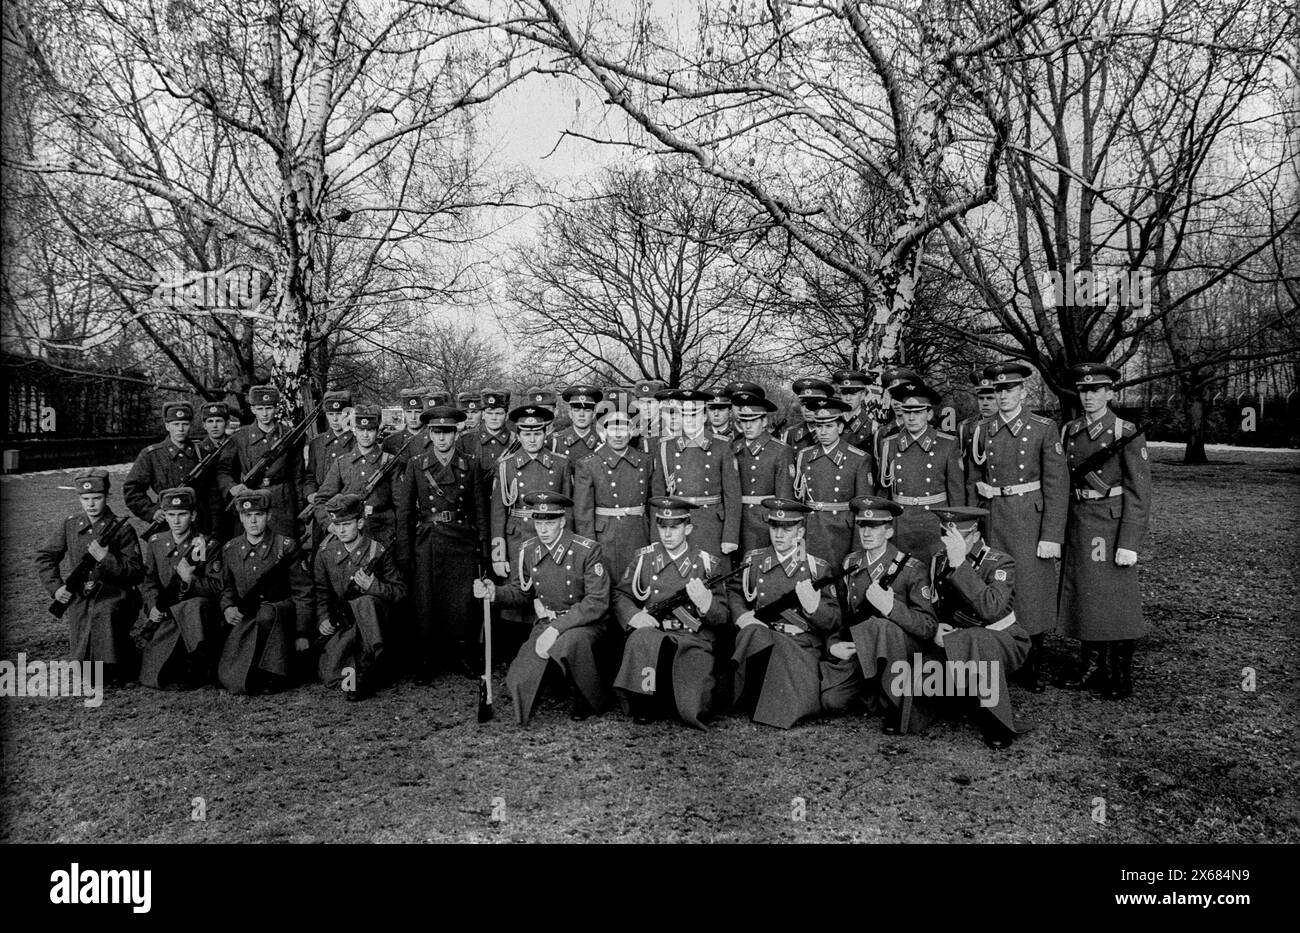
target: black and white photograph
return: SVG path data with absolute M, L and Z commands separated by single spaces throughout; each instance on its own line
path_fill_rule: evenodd
M 1297 740 L 1300 491 L 1300 10 L 1285 0 L 225 0 L 11 0 L 4 5 L 1 364 L 8 406 L 0 452 L 0 842 L 63 845 L 217 843 L 1088 843 L 1115 847 L 1300 843 Z M 1180 860 L 1121 859 L 1088 889 L 1099 902 L 1234 908 L 1252 903 L 1249 863 L 1199 848 Z M 32 896 L 48 904 L 149 904 L 148 880 L 109 884 L 114 864 L 70 857 Z

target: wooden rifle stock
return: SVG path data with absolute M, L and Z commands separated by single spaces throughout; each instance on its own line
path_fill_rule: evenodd
M 796 590 L 792 588 L 781 596 L 755 609 L 754 613 L 757 620 L 773 628 L 780 624 L 782 614 L 788 610 L 802 610 Z M 813 589 L 819 592 L 847 577 L 860 572 L 862 567 L 849 569 L 840 568 L 828 575 L 813 582 Z
M 242 474 L 240 482 L 251 490 L 261 486 L 266 474 L 274 462 L 283 456 L 288 447 L 303 436 L 323 406 L 323 399 L 301 421 L 279 437 L 268 450 L 263 453 L 248 471 Z M 235 508 L 232 500 L 229 508 Z
M 678 614 L 678 610 L 685 610 L 691 600 L 684 587 L 680 591 L 646 606 L 645 611 L 654 618 L 661 628 L 670 615 L 675 615 L 689 631 L 696 632 L 701 626 L 697 619 L 683 618 L 686 613 Z M 743 564 L 731 570 L 718 573 L 704 579 L 703 583 L 706 588 L 711 588 L 742 573 L 746 566 Z
M 1071 481 L 1075 489 L 1085 486 L 1087 482 L 1087 475 L 1097 470 L 1107 462 L 1110 457 L 1141 436 L 1149 429 L 1150 425 L 1149 421 L 1137 426 L 1133 433 L 1113 440 L 1105 446 L 1094 452 L 1070 470 Z
M 193 487 L 216 462 L 219 456 L 233 438 L 232 434 L 226 436 L 218 446 L 202 458 L 182 479 L 179 485 Z M 168 528 L 166 519 L 158 519 L 151 523 L 140 534 L 140 539 L 146 541 L 155 534 L 160 533 Z
M 97 592 L 100 585 L 95 573 L 99 563 L 87 552 L 69 574 L 63 584 L 73 595 L 74 600 L 80 596 L 92 596 Z M 96 540 L 105 547 L 110 547 L 113 540 L 128 521 L 128 515 L 116 516 L 107 526 Z M 63 603 L 56 599 L 51 601 L 48 611 L 57 618 L 62 618 L 71 602 Z
M 257 612 L 259 606 L 266 597 L 268 591 L 275 582 L 273 578 L 277 576 L 280 570 L 286 567 L 294 560 L 299 558 L 302 552 L 300 547 L 295 546 L 287 550 L 265 571 L 248 591 L 237 600 L 236 606 L 243 618 L 247 619 Z

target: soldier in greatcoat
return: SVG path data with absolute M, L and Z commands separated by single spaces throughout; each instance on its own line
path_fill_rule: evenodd
M 596 407 L 602 402 L 604 393 L 599 388 L 588 385 L 575 385 L 565 389 L 561 394 L 569 409 L 570 424 L 561 430 L 557 430 L 551 435 L 549 443 L 552 450 L 567 456 L 575 469 L 581 461 L 592 454 L 601 445 L 601 438 L 594 425 Z
M 317 491 L 315 514 L 316 522 L 323 534 L 330 521 L 324 505 L 340 492 L 361 496 L 374 479 L 389 467 L 387 474 L 362 501 L 367 536 L 374 538 L 387 549 L 392 550 L 396 547 L 396 505 L 394 488 L 401 483 L 405 471 L 403 465 L 391 462 L 399 458 L 400 452 L 386 453 L 377 440 L 382 416 L 377 406 L 362 406 L 354 410 L 352 435 L 354 439 L 351 449 L 335 457 Z
M 696 390 L 674 390 L 667 401 L 680 407 L 681 436 L 663 438 L 657 450 L 653 479 L 655 496 L 672 495 L 683 497 L 699 507 L 692 517 L 694 545 L 715 554 L 726 555 L 738 551 L 741 514 L 740 485 L 735 455 L 728 442 L 713 436 L 706 428 L 705 404 L 709 394 Z
M 280 401 L 280 392 L 272 386 L 253 386 L 249 392 L 249 401 L 255 423 L 238 428 L 217 464 L 217 481 L 223 495 L 231 501 L 250 489 L 244 481 L 245 476 L 282 435 L 291 431 L 294 426 L 275 420 L 276 407 Z M 300 486 L 303 467 L 302 444 L 297 442 L 288 445 L 269 466 L 258 488 L 268 495 L 270 528 L 274 533 L 297 539 L 300 533 L 298 516 L 303 506 Z
M 780 436 L 781 441 L 797 451 L 805 447 L 811 447 L 817 443 L 812 423 L 812 409 L 809 404 L 812 399 L 833 397 L 835 393 L 833 386 L 824 380 L 813 378 L 799 378 L 792 383 L 792 389 L 798 400 L 797 410 L 788 421 Z
M 805 401 L 814 433 L 814 444 L 799 449 L 796 454 L 795 496 L 813 510 L 808 520 L 806 546 L 813 553 L 837 568 L 852 548 L 854 535 L 850 501 L 855 497 L 873 493 L 874 463 L 870 454 L 844 442 L 841 437 L 848 405 L 837 398 L 821 397 Z
M 212 448 L 209 444 L 190 442 L 189 435 L 194 413 L 191 405 L 185 401 L 164 405 L 164 420 L 168 434 L 166 439 L 145 447 L 136 458 L 123 484 L 123 498 L 128 509 L 147 524 L 162 520 L 163 508 L 158 498 L 163 490 L 180 486 L 192 470 Z M 207 531 L 213 528 L 216 508 L 221 499 L 216 493 L 216 471 L 215 466 L 197 481 L 194 487 L 199 495 L 198 503 L 199 527 Z
M 860 370 L 846 370 L 832 372 L 831 381 L 839 398 L 851 407 L 845 415 L 845 426 L 842 437 L 846 443 L 867 452 L 871 452 L 871 436 L 876 423 L 869 415 L 864 405 L 867 399 L 869 388 L 875 384 L 875 376 Z
M 794 498 L 795 465 L 794 450 L 771 435 L 767 429 L 767 417 L 777 410 L 777 406 L 767 398 L 746 392 L 736 392 L 732 397 L 739 436 L 732 443 L 740 482 L 741 506 L 740 555 L 769 544 L 769 534 L 762 501 L 768 497 Z
M 323 409 L 327 424 L 327 430 L 311 438 L 306 445 L 307 462 L 302 477 L 302 490 L 307 504 L 314 507 L 323 504 L 332 494 L 321 493 L 320 488 L 327 476 L 332 465 L 341 457 L 351 452 L 355 447 L 355 436 L 349 425 L 349 412 L 354 408 L 351 393 L 346 390 L 330 390 L 323 395 Z M 319 521 L 319 513 L 315 508 L 309 515 L 313 521 L 312 536 L 313 547 L 317 546 L 325 534 L 323 522 Z
M 619 580 L 640 549 L 649 543 L 646 505 L 652 490 L 654 461 L 650 455 L 631 447 L 631 417 L 623 411 L 611 410 L 603 414 L 602 425 L 604 441 L 591 456 L 577 462 L 573 481 L 574 523 L 577 534 L 595 539 L 599 544 L 612 580 Z
M 404 419 L 403 429 L 392 433 L 382 440 L 383 452 L 398 455 L 405 462 L 422 453 L 431 441 L 420 418 L 425 408 L 424 398 L 428 390 L 421 387 L 414 387 L 399 390 L 399 397 Z

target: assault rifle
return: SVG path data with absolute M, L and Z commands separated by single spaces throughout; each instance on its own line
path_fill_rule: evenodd
M 783 623 L 782 614 L 788 610 L 802 610 L 796 590 L 792 588 L 781 596 L 759 607 L 755 608 L 754 612 L 756 619 L 771 628 L 776 628 Z M 845 568 L 841 567 L 832 573 L 813 582 L 814 591 L 820 592 L 845 578 L 862 571 L 863 567 Z
M 187 472 L 178 485 L 194 487 L 208 470 L 216 463 L 219 456 L 233 438 L 232 434 L 226 436 L 218 446 L 206 455 L 193 467 Z M 140 535 L 141 539 L 146 541 L 155 534 L 162 532 L 168 528 L 166 520 L 161 518 L 152 522 Z
M 888 589 L 906 567 L 910 555 L 899 550 L 893 563 L 885 571 L 877 582 L 882 589 Z M 880 613 L 869 602 L 860 609 L 846 628 Z
M 179 573 L 174 572 L 171 581 L 160 591 L 154 607 L 165 615 L 180 599 L 183 581 Z M 204 540 L 201 535 L 195 535 L 186 554 L 181 558 L 192 566 L 195 578 L 202 574 L 206 565 L 206 544 L 204 544 L 202 559 L 196 557 L 195 552 Z M 150 621 L 141 629 L 140 638 L 146 642 L 150 639 L 161 623 Z
M 1101 468 L 1113 454 L 1117 453 L 1130 443 L 1140 436 L 1144 435 L 1151 425 L 1148 420 L 1137 427 L 1133 433 L 1115 439 L 1090 455 L 1070 470 L 1071 481 L 1074 488 L 1081 488 L 1086 485 L 1088 475 Z
M 411 443 L 419 434 L 410 436 L 397 452 L 392 455 L 390 459 L 382 464 L 380 468 L 366 483 L 362 490 L 358 495 L 364 503 L 384 479 L 392 474 L 402 463 L 401 457 Z M 298 517 L 300 521 L 306 521 L 311 517 L 317 506 L 316 504 L 309 504 L 300 512 Z
M 700 621 L 689 611 L 690 597 L 684 588 L 671 595 L 646 606 L 644 611 L 655 619 L 661 629 L 670 616 L 674 618 L 686 629 L 691 632 L 698 632 L 701 627 Z M 746 566 L 742 565 L 731 570 L 718 573 L 704 579 L 703 583 L 706 588 L 711 588 L 743 572 Z
M 355 626 L 356 622 L 355 614 L 350 604 L 351 600 L 364 596 L 350 576 L 342 594 L 336 597 L 342 624 L 336 629 L 336 633 Z M 383 553 L 376 547 L 372 556 L 368 557 L 361 565 L 359 571 L 368 574 L 373 573 Z M 321 647 L 333 636 L 320 635 L 317 640 L 317 648 Z
M 237 600 L 236 607 L 245 621 L 253 616 L 275 582 L 274 578 L 278 575 L 280 570 L 290 565 L 292 561 L 300 558 L 302 551 L 300 547 L 291 547 L 284 552 L 259 578 L 247 592 Z
M 270 468 L 286 451 L 289 447 L 300 439 L 315 420 L 324 403 L 323 399 L 297 424 L 277 438 L 249 469 L 242 474 L 240 482 L 249 489 L 255 489 L 261 487 Z M 229 508 L 235 508 L 233 500 Z
M 491 600 L 485 598 L 481 601 L 483 615 L 482 636 L 484 647 L 484 671 L 479 684 L 477 719 L 478 723 L 484 723 L 493 719 L 492 672 L 492 645 Z M 490 562 L 480 559 L 481 578 L 488 579 L 492 578 Z
M 73 594 L 74 599 L 79 595 L 88 598 L 93 597 L 103 585 L 96 574 L 99 564 L 88 552 L 80 560 L 62 584 Z M 104 546 L 109 547 L 112 541 L 127 524 L 129 517 L 126 513 L 111 520 L 96 540 Z M 55 599 L 49 604 L 48 611 L 57 618 L 62 618 L 71 602 L 63 603 Z

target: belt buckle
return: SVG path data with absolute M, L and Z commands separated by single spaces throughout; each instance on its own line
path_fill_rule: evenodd
M 1000 495 L 1004 497 L 1009 496 L 1014 494 L 1012 491 L 1013 486 L 1003 486 L 999 487 L 999 491 Z

